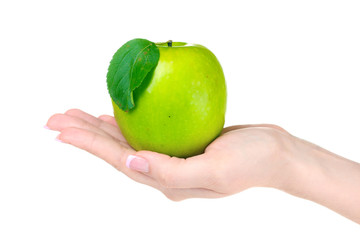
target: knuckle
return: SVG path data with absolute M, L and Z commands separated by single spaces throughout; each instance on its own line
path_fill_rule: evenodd
M 167 188 L 176 188 L 179 181 L 179 177 L 177 173 L 178 171 L 176 163 L 179 160 L 174 158 L 176 157 L 169 157 L 169 158 L 166 162 L 168 163 L 163 165 L 159 173 L 159 182 L 162 187 Z
M 102 129 L 106 127 L 106 125 L 104 121 L 99 121 L 93 124 L 95 125 L 95 126 Z
M 72 141 L 72 136 L 76 136 L 77 134 L 77 133 L 76 129 L 72 128 L 66 128 L 62 130 L 60 135 L 61 139 L 61 141 L 69 143 L 73 142 Z
M 95 143 L 98 137 L 98 135 L 94 134 L 92 135 L 91 135 L 90 139 L 89 137 L 88 148 L 89 150 L 93 150 L 95 145 Z
M 181 198 L 177 193 L 176 195 L 176 192 L 170 189 L 167 189 L 163 191 L 163 194 L 170 200 L 176 202 L 183 200 L 185 198 Z
M 65 112 L 65 115 L 75 116 L 79 114 L 81 111 L 81 110 L 74 108 L 70 109 Z
M 159 180 L 160 185 L 164 187 L 165 188 L 172 188 L 174 185 L 174 175 L 169 171 L 165 171 L 167 170 L 163 171 L 160 175 Z
M 214 178 L 214 185 L 216 188 L 217 189 L 221 191 L 222 192 L 227 192 L 228 187 L 229 189 L 229 184 L 227 180 L 222 176 L 218 176 Z
M 283 128 L 275 124 L 269 124 L 269 128 L 270 127 L 274 129 L 278 130 L 282 132 L 287 133 L 287 131 Z
M 230 187 L 234 184 L 230 181 L 231 176 L 230 178 L 231 174 L 229 173 L 229 169 L 223 164 L 219 164 L 221 165 L 217 165 L 216 168 L 209 172 L 209 183 L 212 187 L 213 188 L 220 192 L 222 192 L 226 193 L 230 191 Z
M 106 120 L 104 121 L 109 120 L 111 119 L 111 116 L 103 114 L 104 115 L 100 115 L 98 118 L 102 120 Z

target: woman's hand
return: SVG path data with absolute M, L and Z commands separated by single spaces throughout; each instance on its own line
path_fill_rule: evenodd
M 104 115 L 97 118 L 77 109 L 72 109 L 63 114 L 55 114 L 49 120 L 46 127 L 60 132 L 58 138 L 61 142 L 68 143 L 87 151 L 103 159 L 117 169 L 136 181 L 153 187 L 159 190 L 172 200 L 181 200 L 194 197 L 213 198 L 227 196 L 255 186 L 265 186 L 274 187 L 281 182 L 279 173 L 286 164 L 284 149 L 280 147 L 289 134 L 281 128 L 273 125 L 253 125 L 233 126 L 224 129 L 221 135 L 207 147 L 204 154 L 184 159 L 169 156 L 149 151 L 136 151 L 129 146 L 120 131 L 113 117 Z
M 251 187 L 271 187 L 279 189 L 296 196 L 316 202 L 341 214 L 360 224 L 360 164 L 341 157 L 315 145 L 291 135 L 278 126 L 266 124 L 256 125 L 242 125 L 225 128 L 220 136 L 209 145 L 203 154 L 183 159 L 149 151 L 136 151 L 129 146 L 120 131 L 113 117 L 104 115 L 97 118 L 74 108 L 63 114 L 56 114 L 48 120 L 47 127 L 60 132 L 58 140 L 68 143 L 85 150 L 101 158 L 137 182 L 149 185 L 163 192 L 169 199 L 177 201 L 189 198 L 215 198 L 222 197 L 237 193 Z

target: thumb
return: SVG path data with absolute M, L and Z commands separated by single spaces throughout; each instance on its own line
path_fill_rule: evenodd
M 147 151 L 138 151 L 138 152 L 128 157 L 126 163 L 127 167 L 133 170 L 142 172 L 152 178 L 165 188 L 207 188 L 213 180 L 212 175 L 211 159 L 206 153 L 185 159 L 183 158 L 171 157 L 167 155 L 155 152 Z

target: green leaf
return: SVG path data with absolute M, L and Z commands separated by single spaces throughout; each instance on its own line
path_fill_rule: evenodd
M 107 76 L 107 85 L 109 93 L 112 99 L 122 110 L 127 111 L 133 109 L 135 105 L 133 98 L 133 91 L 138 87 L 139 87 L 148 74 L 156 67 L 159 60 L 160 54 L 156 44 L 145 39 L 133 39 L 124 44 L 114 55 L 109 66 Z

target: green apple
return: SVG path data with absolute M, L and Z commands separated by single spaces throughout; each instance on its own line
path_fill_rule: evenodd
M 133 93 L 135 107 L 128 111 L 122 111 L 113 100 L 114 115 L 120 129 L 129 144 L 136 150 L 150 150 L 178 157 L 187 157 L 203 153 L 205 147 L 221 133 L 224 124 L 226 105 L 226 85 L 222 67 L 213 53 L 203 46 L 177 42 L 167 43 L 157 44 L 160 55 L 156 68 L 148 75 L 144 81 Z

